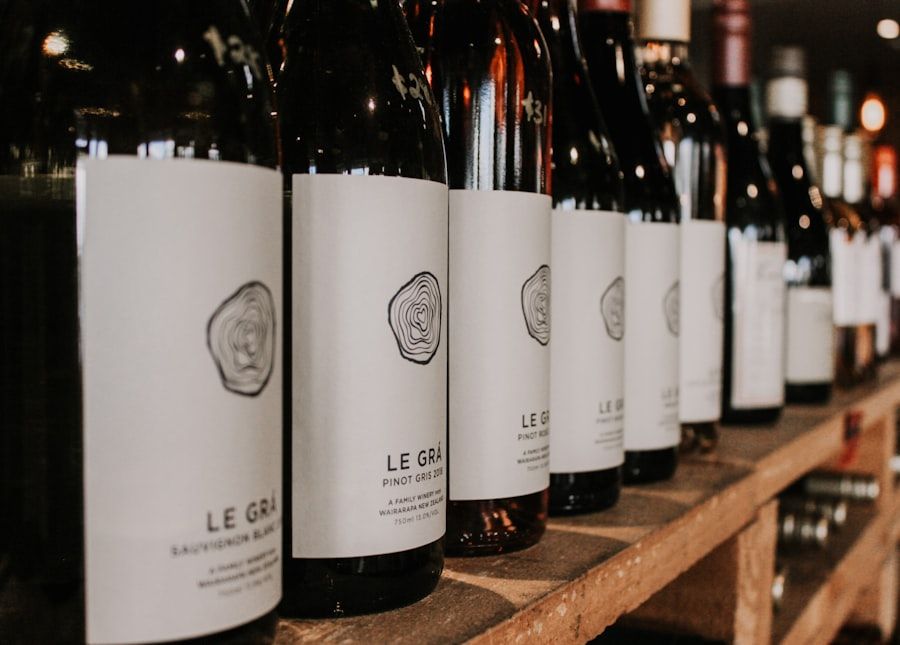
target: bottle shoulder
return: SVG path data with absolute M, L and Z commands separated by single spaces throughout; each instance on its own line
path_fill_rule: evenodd
M 73 166 L 78 155 L 138 155 L 153 158 L 180 157 L 244 162 L 276 167 L 278 160 L 269 72 L 255 29 L 240 2 L 225 2 L 201 11 L 189 4 L 166 3 L 168 10 L 121 3 L 55 3 L 40 1 L 10 3 L 11 28 L 19 30 L 18 39 L 0 38 L 0 166 L 11 172 L 24 162 L 50 172 Z M 10 149 L 27 150 L 28 161 Z M 143 24 L 145 28 L 134 30 L 132 24 Z
M 398 7 L 391 3 L 379 5 L 337 1 L 326 3 L 297 1 L 290 10 L 284 30 L 285 55 L 278 81 L 279 106 L 286 171 L 290 172 L 382 174 L 446 182 L 446 170 L 437 106 L 407 25 Z
M 441 115 L 447 150 L 448 176 L 451 187 L 463 189 L 504 190 L 546 193 L 550 190 L 550 130 L 552 97 L 550 53 L 535 21 L 518 0 L 454 0 L 438 4 L 434 11 L 432 28 L 425 41 L 418 43 L 425 53 L 425 64 Z
M 583 45 L 593 86 L 618 157 L 624 179 L 626 210 L 632 219 L 645 221 L 678 222 L 680 215 L 680 208 L 671 174 L 663 154 L 662 145 L 649 106 L 634 54 L 634 43 L 630 37 L 604 30 L 609 26 L 603 19 L 598 20 L 590 13 L 582 16 Z

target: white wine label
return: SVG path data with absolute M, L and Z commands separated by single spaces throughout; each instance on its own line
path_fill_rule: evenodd
M 685 422 L 711 422 L 720 418 L 724 323 L 725 226 L 722 222 L 689 220 L 681 223 L 681 252 L 680 256 L 681 274 L 681 318 L 679 391 L 680 399 L 680 421 Z
M 550 408 L 553 412 L 553 430 L 551 434 L 550 471 L 556 473 L 588 472 L 616 467 L 623 463 L 624 397 L 624 265 L 626 216 L 622 213 L 594 211 L 558 211 L 552 215 L 552 249 L 553 341 L 551 347 L 551 389 Z
M 833 304 L 831 288 L 825 287 L 805 287 L 799 286 L 787 288 L 787 326 L 786 351 L 787 357 L 785 374 L 787 383 L 795 385 L 827 383 L 833 381 L 834 331 L 832 319 Z
M 679 226 L 674 224 L 629 222 L 626 227 L 625 354 L 625 402 L 626 408 L 624 445 L 626 450 L 653 450 L 677 446 L 680 440 L 678 380 L 679 376 L 680 291 L 679 280 Z
M 861 264 L 860 250 L 854 236 L 849 236 L 844 229 L 834 228 L 829 232 L 829 243 L 832 266 L 832 286 L 834 305 L 833 320 L 835 325 L 839 327 L 847 327 L 861 324 L 861 296 L 858 285 L 860 280 Z
M 81 253 L 87 641 L 95 644 L 169 641 L 216 633 L 248 622 L 272 609 L 281 597 L 282 247 L 281 179 L 278 171 L 242 164 L 196 160 L 151 161 L 117 156 L 78 161 L 77 182 Z
M 890 249 L 890 260 L 889 264 L 890 276 L 890 288 L 892 297 L 896 298 L 900 298 L 900 240 L 892 242 Z
M 862 296 L 862 323 L 867 324 L 876 324 L 879 318 L 880 300 L 883 278 L 883 271 L 880 239 L 875 235 L 868 236 L 864 235 L 859 235 L 861 245 L 862 269 L 859 275 L 861 281 L 858 288 Z
M 542 491 L 549 486 L 550 381 L 550 307 L 551 197 L 527 192 L 450 190 L 451 312 L 450 316 L 449 441 L 453 464 L 450 473 L 450 500 L 476 500 L 514 497 Z
M 298 175 L 293 176 L 292 285 L 292 555 L 298 559 L 366 556 L 404 551 L 432 543 L 443 535 L 445 524 L 447 448 L 446 444 L 448 195 L 446 185 L 430 181 L 384 176 Z
M 878 318 L 876 324 L 876 349 L 878 356 L 883 357 L 887 356 L 890 351 L 891 315 L 891 295 L 886 291 L 880 291 L 879 300 Z
M 760 242 L 741 238 L 730 242 L 733 274 L 733 299 L 731 304 L 733 317 L 731 405 L 736 409 L 747 409 L 777 407 L 784 404 L 784 391 L 785 283 L 783 273 L 786 256 L 786 245 L 781 242 Z

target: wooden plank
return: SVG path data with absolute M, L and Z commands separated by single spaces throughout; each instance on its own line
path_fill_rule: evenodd
M 828 547 L 823 550 L 809 550 L 784 556 L 782 560 L 788 568 L 788 577 L 782 609 L 775 615 L 773 626 L 773 642 L 788 645 L 812 645 L 829 642 L 847 620 L 862 589 L 878 575 L 888 556 L 889 544 L 887 513 L 878 514 L 874 506 L 868 508 L 855 506 L 851 508 L 844 530 L 833 535 Z
M 364 643 L 515 643 L 524 639 L 536 643 L 581 642 L 594 638 L 623 613 L 634 609 L 756 517 L 752 478 L 747 470 L 725 464 L 684 463 L 672 481 L 624 490 L 619 505 L 603 513 L 551 520 L 545 540 L 530 549 L 497 557 L 448 559 L 444 577 L 434 593 L 416 605 L 379 615 L 327 620 L 281 621 L 277 643 L 287 644 L 319 642 Z
M 878 382 L 851 392 L 838 393 L 828 406 L 788 408 L 781 422 L 770 428 L 725 428 L 716 455 L 686 460 L 672 481 L 638 488 L 626 488 L 618 507 L 602 513 L 551 521 L 544 541 L 525 551 L 497 557 L 448 559 L 442 580 L 432 595 L 413 606 L 378 615 L 327 620 L 281 621 L 277 642 L 284 645 L 315 642 L 472 643 L 481 644 L 583 642 L 596 636 L 619 617 L 635 609 L 751 522 L 759 510 L 786 486 L 839 451 L 843 444 L 843 419 L 846 409 L 861 410 L 868 419 L 885 416 L 900 400 L 900 364 L 887 364 Z M 735 632 L 751 633 L 767 619 L 748 617 L 748 609 L 742 618 L 735 613 Z M 744 606 L 754 605 L 747 591 Z M 793 629 L 777 624 L 773 631 Z
M 770 642 L 772 622 L 772 606 L 771 591 L 774 570 L 777 523 L 777 501 L 772 501 L 761 508 L 753 522 L 659 592 L 637 610 L 626 617 L 625 624 L 651 628 L 661 631 L 694 634 L 710 639 L 731 642 L 737 645 L 760 645 Z
M 761 505 L 776 495 L 799 477 L 820 466 L 826 461 L 839 455 L 844 447 L 844 417 L 847 412 L 854 411 L 863 414 L 863 425 L 893 417 L 897 405 L 900 401 L 900 362 L 895 361 L 884 365 L 876 382 L 864 385 L 849 391 L 836 390 L 831 403 L 819 406 L 789 406 L 778 423 L 771 426 L 723 427 L 719 445 L 714 453 L 696 458 L 754 468 L 758 478 L 757 503 Z M 887 444 L 879 442 L 876 449 L 881 450 Z
M 896 627 L 898 594 L 898 559 L 896 551 L 891 550 L 875 582 L 865 587 L 860 594 L 856 605 L 849 618 L 848 623 L 852 625 L 877 627 L 886 643 Z

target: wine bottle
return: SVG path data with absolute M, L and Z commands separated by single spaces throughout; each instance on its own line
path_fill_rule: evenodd
M 611 506 L 618 500 L 623 458 L 623 390 L 624 351 L 622 335 L 625 218 L 623 214 L 623 188 L 618 163 L 589 80 L 577 29 L 577 8 L 575 0 L 533 0 L 530 8 L 546 38 L 552 63 L 554 119 L 552 137 L 553 207 L 551 230 L 551 249 L 554 339 L 551 348 L 551 408 L 554 412 L 550 451 L 550 514 L 564 514 L 600 510 Z
M 723 423 L 764 423 L 776 421 L 784 403 L 784 316 L 785 284 L 783 279 L 786 251 L 783 211 L 769 167 L 760 150 L 751 116 L 749 91 L 751 19 L 748 0 L 718 0 L 714 6 L 714 95 L 726 124 L 728 152 L 726 219 L 727 230 L 725 308 L 725 355 L 723 385 Z
M 446 550 L 453 555 L 476 555 L 511 551 L 535 544 L 544 533 L 548 508 L 550 400 L 550 137 L 551 69 L 545 41 L 527 8 L 516 0 L 442 0 L 426 11 L 407 1 L 424 60 L 443 119 L 450 191 L 450 327 L 448 444 L 451 454 Z M 419 20 L 429 20 L 429 27 L 423 28 Z
M 282 267 L 278 156 L 271 97 L 258 35 L 245 2 L 155 2 L 13 0 L 6 3 L 0 34 L 0 410 L 0 639 L 3 643 L 272 642 L 280 593 L 282 368 L 281 363 Z
M 434 588 L 442 571 L 446 500 L 447 274 L 447 184 L 439 116 L 402 11 L 395 2 L 370 3 L 366 0 L 295 0 L 286 19 L 284 34 L 286 56 L 278 84 L 285 180 L 285 220 L 290 232 L 290 319 L 291 399 L 285 439 L 286 504 L 283 614 L 291 616 L 342 615 L 383 610 L 419 600 Z
M 866 346 L 872 358 L 863 374 L 865 380 L 874 379 L 877 374 L 879 359 L 886 357 L 889 347 L 889 295 L 885 287 L 880 234 L 880 222 L 871 208 L 866 189 L 865 152 L 866 143 L 861 135 L 853 133 L 844 136 L 843 198 L 847 205 L 859 215 L 865 234 L 861 239 L 863 258 L 859 278 L 858 291 L 861 295 L 862 322 L 871 329 L 871 344 Z
M 872 158 L 872 207 L 881 223 L 881 238 L 887 257 L 885 265 L 890 297 L 890 353 L 895 355 L 900 353 L 900 206 L 897 199 L 897 154 L 895 148 L 886 144 L 875 145 Z
M 862 258 L 862 241 L 865 235 L 859 215 L 842 200 L 843 188 L 843 131 L 839 125 L 821 126 L 817 133 L 817 149 L 821 179 L 821 188 L 825 201 L 823 208 L 828 229 L 832 267 L 833 317 L 835 346 L 834 363 L 835 385 L 844 388 L 850 387 L 862 381 L 866 366 L 872 359 L 874 348 L 874 336 L 871 326 L 864 325 L 861 318 L 861 301 L 858 287 Z
M 660 141 L 652 122 L 636 59 L 630 15 L 631 0 L 580 0 L 579 7 L 584 50 L 592 82 L 624 176 L 625 208 L 629 221 L 626 227 L 625 312 L 625 460 L 623 475 L 626 485 L 672 478 L 677 466 L 677 447 L 680 442 L 678 381 L 679 317 L 679 207 L 672 178 L 664 158 Z
M 638 32 L 642 43 L 642 74 L 652 114 L 659 129 L 667 161 L 672 169 L 676 191 L 681 204 L 680 261 L 681 323 L 680 327 L 679 414 L 682 431 L 682 452 L 711 450 L 718 441 L 718 423 L 721 413 L 721 389 L 724 327 L 723 314 L 725 255 L 725 227 L 724 223 L 726 162 L 724 131 L 719 113 L 708 94 L 699 84 L 689 63 L 690 23 L 690 0 L 645 0 L 639 5 Z
M 787 285 L 787 322 L 785 376 L 787 401 L 797 403 L 821 403 L 829 400 L 834 376 L 834 336 L 832 320 L 833 305 L 831 288 L 829 238 L 822 210 L 823 202 L 818 188 L 812 183 L 803 150 L 802 119 L 805 115 L 808 99 L 805 52 L 798 47 L 775 47 L 770 65 L 772 76 L 767 85 L 767 111 L 769 115 L 769 134 L 768 159 L 776 179 L 785 210 L 788 247 L 788 259 L 785 269 Z

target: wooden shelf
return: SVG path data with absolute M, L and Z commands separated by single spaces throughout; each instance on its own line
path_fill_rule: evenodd
M 448 559 L 442 580 L 433 595 L 412 606 L 378 615 L 326 620 L 282 620 L 277 641 L 280 645 L 320 642 L 363 643 L 542 643 L 585 642 L 668 586 L 693 577 L 682 575 L 698 563 L 730 550 L 739 555 L 721 562 L 731 562 L 737 577 L 740 567 L 753 570 L 753 554 L 744 553 L 750 544 L 766 542 L 770 551 L 774 540 L 745 539 L 741 536 L 759 534 L 762 525 L 774 531 L 772 498 L 801 475 L 839 456 L 844 448 L 844 416 L 852 410 L 863 414 L 864 444 L 877 443 L 875 448 L 859 451 L 866 459 L 850 459 L 849 467 L 885 477 L 886 467 L 880 456 L 893 449 L 893 409 L 900 401 L 900 363 L 884 367 L 878 383 L 847 393 L 839 393 L 827 407 L 789 408 L 775 426 L 725 429 L 715 454 L 682 462 L 673 481 L 624 489 L 619 505 L 606 512 L 571 518 L 552 519 L 543 542 L 528 550 L 497 557 Z M 838 563 L 828 587 L 817 586 L 825 600 L 831 588 L 848 589 L 854 584 L 847 573 L 862 565 L 859 554 L 869 547 L 884 550 L 890 528 L 900 525 L 893 495 L 884 495 L 889 504 L 881 513 L 862 519 L 861 533 Z M 749 606 L 746 593 L 735 594 L 731 616 L 715 634 L 735 636 L 750 607 L 763 607 L 759 600 L 768 595 L 755 589 Z M 819 624 L 810 617 L 788 621 L 789 608 L 778 615 L 773 633 L 791 637 Z M 771 612 L 749 625 L 747 633 L 760 634 L 742 642 L 768 642 Z M 826 614 L 834 608 L 821 599 L 818 604 Z M 836 550 L 845 537 L 840 535 L 831 548 Z
M 848 618 L 861 591 L 877 577 L 886 560 L 889 538 L 888 523 L 885 515 L 877 513 L 875 509 L 855 507 L 850 510 L 847 523 L 841 532 L 832 534 L 828 546 L 822 550 L 809 550 L 784 556 L 780 559 L 788 569 L 784 604 L 773 620 L 773 642 L 788 645 L 815 642 L 830 642 Z

